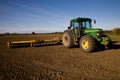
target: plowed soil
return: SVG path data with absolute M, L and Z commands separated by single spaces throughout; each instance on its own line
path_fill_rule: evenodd
M 16 48 L 12 48 L 14 49 L 7 48 L 7 41 L 11 41 L 26 40 L 34 39 L 38 40 L 45 39 L 50 39 L 56 36 L 60 36 L 61 38 L 61 35 L 55 34 L 42 34 L 40 35 L 14 35 L 4 36 L 0 36 L 0 80 L 120 80 L 120 36 L 109 36 L 116 42 L 112 49 L 100 51 L 92 53 L 88 53 L 82 52 L 83 51 L 79 48 L 74 48 L 68 49 L 66 48 L 62 45 L 47 46 L 37 47 L 30 47 Z

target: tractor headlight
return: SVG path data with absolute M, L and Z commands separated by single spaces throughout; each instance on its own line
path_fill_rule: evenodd
M 95 37 L 102 37 L 103 33 L 103 31 L 99 31 L 95 33 Z

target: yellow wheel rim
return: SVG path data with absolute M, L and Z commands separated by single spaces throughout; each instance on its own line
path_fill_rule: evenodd
M 89 42 L 86 40 L 82 40 L 82 46 L 85 50 L 86 49 L 89 47 Z

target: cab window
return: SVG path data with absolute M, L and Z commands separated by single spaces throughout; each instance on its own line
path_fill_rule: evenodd
M 79 22 L 73 22 L 73 26 L 75 30 L 76 29 L 79 27 Z

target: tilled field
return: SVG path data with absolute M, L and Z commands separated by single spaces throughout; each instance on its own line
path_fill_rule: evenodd
M 7 41 L 25 40 L 36 39 L 50 39 L 56 36 L 58 36 L 57 34 L 53 34 L 45 35 L 47 34 L 44 34 L 40 35 L 14 35 L 4 36 L 0 36 L 0 80 L 119 80 L 120 78 L 120 37 L 118 36 L 111 37 L 115 40 L 117 40 L 117 45 L 114 45 L 113 49 L 107 50 L 91 53 L 85 53 L 80 50 L 80 48 L 74 48 L 68 49 L 66 48 L 62 45 L 49 46 L 37 47 L 16 48 L 13 49 L 7 48 Z

